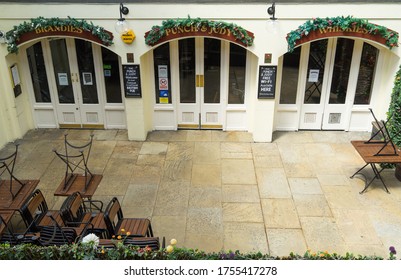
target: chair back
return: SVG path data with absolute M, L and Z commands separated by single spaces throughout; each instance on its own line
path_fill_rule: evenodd
M 130 245 L 142 248 L 146 248 L 147 247 L 154 251 L 156 251 L 160 249 L 160 242 L 158 237 L 136 237 L 134 238 L 128 238 L 124 240 L 124 245 Z
M 45 198 L 42 192 L 38 189 L 30 194 L 23 204 L 20 211 L 22 217 L 24 221 L 26 226 L 31 225 L 31 231 L 39 231 L 38 225 L 42 219 L 46 214 L 48 210 L 48 206 L 46 202 Z
M 74 192 L 76 193 L 71 194 L 64 202 L 60 209 L 61 216 L 64 223 L 65 224 L 71 223 L 74 222 L 81 222 L 86 212 L 82 197 L 80 193 L 78 192 Z
M 119 234 L 115 231 L 117 226 L 119 221 L 123 219 L 123 214 L 120 203 L 119 202 L 117 198 L 118 197 L 113 197 L 113 198 L 108 205 L 104 213 L 104 219 L 110 239 L 113 235 Z
M 39 243 L 43 246 L 50 246 L 54 245 L 58 246 L 66 244 L 71 244 L 76 241 L 77 237 L 77 234 L 74 228 L 62 227 L 58 225 L 54 225 L 50 226 L 45 226 L 41 229 Z

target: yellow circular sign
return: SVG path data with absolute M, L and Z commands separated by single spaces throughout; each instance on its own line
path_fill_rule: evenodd
M 134 30 L 128 30 L 127 32 L 121 35 L 121 38 L 123 42 L 127 44 L 131 44 L 134 40 L 136 36 L 134 32 L 132 31 Z

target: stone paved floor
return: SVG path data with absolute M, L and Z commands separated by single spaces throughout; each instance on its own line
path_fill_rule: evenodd
M 29 131 L 23 139 L 16 141 L 21 144 L 17 164 L 17 176 L 22 179 L 40 179 L 39 188 L 44 192 L 50 208 L 58 209 L 65 198 L 52 196 L 63 177 L 64 165 L 52 152 L 53 148 L 61 149 L 65 132 L 76 143 L 83 143 L 94 133 L 94 143 L 88 167 L 95 173 L 104 175 L 93 199 L 100 199 L 106 203 L 115 195 L 121 200 L 125 217 L 150 217 L 156 236 L 165 236 L 167 240 L 176 238 L 181 246 L 201 249 L 206 251 L 239 250 L 243 252 L 258 251 L 275 255 L 287 255 L 291 252 L 303 254 L 306 250 L 373 255 L 388 257 L 388 246 L 401 247 L 401 183 L 394 178 L 394 171 L 386 171 L 382 174 L 392 194 L 385 193 L 379 182 L 375 182 L 363 196 L 359 194 L 365 184 L 358 178 L 348 178 L 364 163 L 351 145 L 349 140 L 369 138 L 368 133 L 321 131 L 283 132 L 275 133 L 273 143 L 253 143 L 251 134 L 243 132 L 197 131 L 158 131 L 150 133 L 146 142 L 127 141 L 127 132 L 123 130 L 61 130 L 43 129 Z M 0 151 L 0 156 L 7 154 L 15 148 L 10 144 Z

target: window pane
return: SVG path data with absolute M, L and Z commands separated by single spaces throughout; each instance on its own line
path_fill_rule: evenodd
M 72 87 L 70 69 L 69 64 L 69 60 L 66 45 L 65 39 L 58 39 L 50 41 L 51 52 L 52 56 L 54 70 L 57 89 L 58 93 L 59 103 L 64 104 L 70 104 L 75 103 L 73 91 Z
M 287 53 L 284 55 L 283 62 L 282 78 L 280 100 L 280 104 L 296 104 L 296 98 L 298 82 L 299 67 L 300 59 L 301 47 L 297 47 L 292 53 Z
M 75 41 L 77 58 L 78 62 L 80 82 L 81 83 L 82 99 L 84 104 L 98 104 L 98 97 L 94 65 L 93 58 L 92 45 L 90 42 L 76 39 Z
M 345 104 L 346 97 L 348 85 L 350 71 L 354 44 L 354 40 L 342 38 L 338 38 L 337 43 L 335 58 L 331 87 L 330 94 L 329 104 Z
M 244 104 L 245 86 L 246 62 L 246 49 L 235 44 L 230 43 L 229 82 L 229 89 L 228 104 Z
M 220 103 L 220 79 L 221 45 L 221 41 L 216 39 L 206 38 L 204 40 L 204 103 Z
M 357 83 L 356 91 L 355 95 L 354 104 L 361 105 L 370 104 L 371 95 L 377 62 L 379 50 L 370 44 L 364 43 L 362 53 L 361 61 Z
M 156 103 L 172 103 L 171 93 L 170 57 L 170 53 L 169 42 L 158 47 L 153 51 L 154 61 L 155 85 Z
M 51 101 L 50 93 L 48 83 L 46 72 L 45 64 L 43 56 L 43 52 L 42 47 L 40 41 L 27 49 L 27 54 L 32 82 L 35 96 L 35 101 L 39 103 L 50 103 Z
M 328 39 L 316 41 L 310 44 L 310 52 L 309 57 L 307 77 L 305 93 L 304 102 L 306 104 L 320 104 L 321 95 L 323 79 L 327 49 Z
M 119 59 L 118 55 L 111 51 L 107 49 L 102 47 L 103 74 L 104 75 L 106 94 L 106 99 L 107 103 L 122 103 L 121 85 L 120 78 L 119 63 Z
M 189 39 L 184 39 L 179 41 L 179 62 L 180 84 L 180 103 L 196 103 L 195 74 L 195 41 L 194 37 Z

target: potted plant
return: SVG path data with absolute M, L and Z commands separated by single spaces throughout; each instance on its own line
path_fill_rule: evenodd
M 389 119 L 387 128 L 392 139 L 394 144 L 401 149 L 401 65 L 400 68 L 396 74 L 394 85 L 392 92 L 390 105 L 387 114 L 387 118 Z M 401 181 L 401 164 L 396 164 L 395 174 L 396 178 Z

